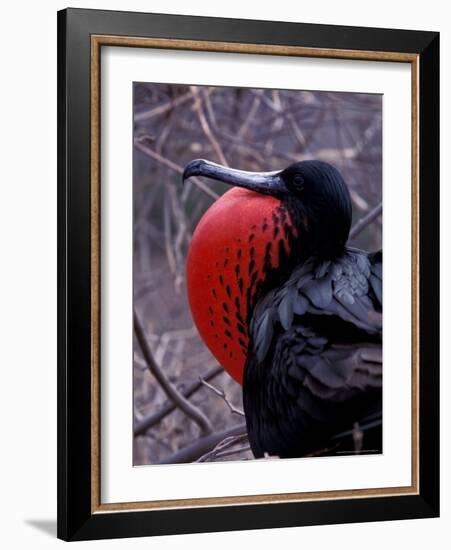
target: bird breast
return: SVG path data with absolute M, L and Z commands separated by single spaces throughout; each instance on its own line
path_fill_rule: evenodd
M 193 235 L 187 259 L 187 286 L 188 298 L 194 321 L 204 342 L 219 362 L 237 382 L 242 383 L 249 338 L 248 327 L 252 308 L 264 287 L 268 275 L 278 269 L 288 254 L 293 238 L 293 229 L 289 213 L 278 199 L 234 187 L 217 200 L 204 214 Z

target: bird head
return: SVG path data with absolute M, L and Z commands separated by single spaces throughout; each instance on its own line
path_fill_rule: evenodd
M 313 254 L 324 257 L 337 254 L 343 249 L 348 237 L 352 219 L 352 212 L 350 196 L 345 182 L 338 170 L 328 163 L 320 161 L 305 161 L 293 163 L 283 170 L 268 172 L 251 172 L 233 169 L 201 159 L 197 159 L 190 162 L 184 170 L 183 180 L 195 175 L 213 179 L 263 195 L 278 199 L 287 209 L 290 215 L 290 221 L 294 226 L 301 242 L 300 255 Z
M 348 238 L 352 215 L 350 196 L 343 178 L 334 167 L 324 162 L 310 161 L 297 162 L 280 171 L 262 172 L 248 172 L 227 167 L 201 159 L 195 159 L 187 165 L 183 174 L 184 181 L 193 176 L 201 176 L 224 182 L 233 186 L 208 209 L 200 221 L 193 235 L 187 261 L 187 288 L 191 311 L 202 338 L 218 360 L 238 382 L 242 380 L 248 342 L 248 327 L 253 307 L 264 292 L 284 282 L 297 264 L 310 255 L 329 258 L 342 252 Z

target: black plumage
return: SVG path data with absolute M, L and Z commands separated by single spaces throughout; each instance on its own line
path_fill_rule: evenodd
M 357 422 L 367 450 L 381 451 L 382 349 L 382 254 L 369 255 L 361 251 L 349 248 L 333 260 L 324 260 L 312 257 L 299 266 L 281 287 L 271 290 L 255 307 L 250 327 L 251 337 L 243 384 L 243 396 L 250 443 L 255 456 L 273 455 L 283 457 L 297 457 L 323 450 L 353 451 L 353 431 Z

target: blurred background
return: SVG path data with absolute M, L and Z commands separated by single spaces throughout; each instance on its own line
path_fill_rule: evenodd
M 224 372 L 202 342 L 192 321 L 185 293 L 185 261 L 191 236 L 202 214 L 228 188 L 219 182 L 192 178 L 182 187 L 181 175 L 184 167 L 190 160 L 200 157 L 244 170 L 265 171 L 281 169 L 293 162 L 310 159 L 324 160 L 336 166 L 347 182 L 352 198 L 354 228 L 363 219 L 371 222 L 349 243 L 374 252 L 382 247 L 382 96 L 366 94 L 213 87 L 142 83 L 134 83 L 134 306 L 141 333 L 135 334 L 133 376 L 134 381 L 134 465 L 198 461 L 243 460 L 252 458 L 243 433 L 243 418 L 236 410 L 242 409 L 241 387 Z M 200 376 L 211 386 L 202 384 Z

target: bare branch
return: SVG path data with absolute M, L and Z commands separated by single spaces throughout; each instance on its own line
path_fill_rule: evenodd
M 167 167 L 182 175 L 184 170 L 182 166 L 168 159 L 147 146 L 142 141 L 149 138 L 146 136 L 142 136 L 134 140 L 134 144 L 140 151 L 161 163 Z M 206 185 L 202 181 L 195 177 L 191 178 L 191 179 L 199 189 L 200 189 L 206 194 L 215 200 L 220 196 L 212 190 Z
M 176 273 L 176 261 L 174 252 L 172 246 L 172 237 L 171 218 L 170 205 L 167 194 L 165 194 L 164 199 L 163 217 L 164 229 L 164 236 L 166 255 L 168 262 L 169 267 L 172 273 Z
M 357 222 L 351 230 L 349 235 L 349 239 L 354 239 L 358 235 L 369 225 L 376 219 L 377 219 L 382 212 L 382 202 L 381 202 L 366 215 Z
M 213 428 L 207 417 L 197 408 L 190 403 L 168 380 L 159 366 L 154 359 L 146 339 L 143 328 L 135 310 L 134 312 L 134 323 L 135 333 L 139 344 L 150 371 L 155 377 L 168 397 L 181 410 L 198 425 L 203 434 L 212 434 Z
M 251 450 L 251 449 L 250 445 L 246 445 L 237 449 L 232 449 L 222 452 L 218 453 L 215 458 L 220 458 L 232 455 L 237 454 L 243 453 Z
M 158 463 L 161 464 L 170 464 L 194 462 L 198 460 L 202 456 L 210 451 L 226 438 L 235 435 L 243 435 L 246 430 L 246 425 L 243 423 L 219 432 L 214 433 L 208 436 L 203 437 L 191 444 L 178 451 L 172 455 L 167 457 Z
M 242 433 L 237 435 L 227 437 L 222 440 L 210 451 L 198 458 L 197 462 L 205 462 L 210 461 L 217 457 L 219 453 L 224 451 L 237 444 L 240 444 L 247 440 L 247 433 Z
M 239 140 L 243 140 L 246 135 L 251 124 L 254 119 L 257 112 L 260 106 L 261 102 L 261 97 L 255 96 L 253 102 L 245 119 L 235 135 Z M 233 142 L 230 148 L 229 155 L 235 147 L 236 143 L 237 142 Z
M 237 414 L 241 416 L 245 416 L 243 411 L 234 406 L 229 400 L 226 395 L 224 391 L 217 388 L 210 384 L 200 377 L 199 378 L 200 382 L 206 387 L 212 391 L 217 395 L 223 399 L 223 400 L 229 408 L 231 412 Z
M 198 90 L 196 86 L 190 86 L 195 102 L 194 107 L 198 115 L 199 120 L 202 128 L 206 136 L 210 142 L 218 157 L 220 161 L 223 165 L 228 166 L 228 163 L 225 157 L 221 147 L 219 143 L 213 133 L 207 120 L 202 108 L 202 105 Z
M 193 97 L 190 91 L 185 94 L 177 98 L 170 101 L 164 104 L 149 110 L 139 113 L 134 116 L 134 122 L 141 122 L 165 113 L 178 106 L 186 102 Z
M 168 402 L 161 410 L 135 423 L 134 430 L 134 435 L 136 436 L 144 434 L 148 430 L 160 422 L 164 418 L 174 411 L 177 407 L 174 403 Z M 203 385 L 201 381 L 197 381 L 186 387 L 186 389 L 180 391 L 185 398 L 189 398 L 200 389 Z M 206 373 L 203 378 L 205 380 L 210 380 L 212 379 L 224 371 L 221 366 L 216 366 Z

